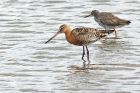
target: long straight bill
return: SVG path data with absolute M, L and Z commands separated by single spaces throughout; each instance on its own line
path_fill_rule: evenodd
M 58 31 L 54 36 L 52 36 L 48 41 L 44 42 L 47 43 L 57 36 L 59 33 Z
M 91 15 L 92 14 L 84 16 L 84 18 L 90 17 Z

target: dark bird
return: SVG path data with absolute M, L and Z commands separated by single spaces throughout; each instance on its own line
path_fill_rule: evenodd
M 89 15 L 85 16 L 85 18 L 90 16 L 94 16 L 95 21 L 101 26 L 107 30 L 110 29 L 114 29 L 115 31 L 114 30 L 115 34 L 115 38 L 117 38 L 117 34 L 115 29 L 129 24 L 132 23 L 128 20 L 122 19 L 116 16 L 109 12 L 100 12 L 97 10 L 93 10 Z
M 85 52 L 86 49 L 87 57 L 88 64 L 90 64 L 89 53 L 89 51 L 87 45 L 91 43 L 93 43 L 101 39 L 102 38 L 103 38 L 109 34 L 115 31 L 113 30 L 101 30 L 92 28 L 84 27 L 77 28 L 71 29 L 70 26 L 69 26 L 65 24 L 64 24 L 60 26 L 58 32 L 47 41 L 44 43 L 48 43 L 50 41 L 59 34 L 62 33 L 64 33 L 67 41 L 72 44 L 75 45 L 79 46 L 83 46 L 83 50 L 82 59 L 84 61 L 83 64 L 85 69 L 85 62 L 86 62 L 84 58 Z

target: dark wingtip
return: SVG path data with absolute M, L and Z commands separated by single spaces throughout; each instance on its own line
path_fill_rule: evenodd
M 108 30 L 107 33 L 110 34 L 114 32 L 116 30 Z
M 101 30 L 102 33 L 105 33 L 110 34 L 114 32 L 116 30 L 111 29 L 113 30 Z
M 132 22 L 130 21 L 126 22 L 129 24 Z

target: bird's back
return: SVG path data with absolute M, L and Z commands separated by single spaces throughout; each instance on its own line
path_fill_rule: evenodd
M 114 31 L 112 30 L 104 31 L 92 28 L 82 27 L 80 28 L 76 28 L 72 30 L 72 33 L 78 42 L 78 45 L 85 45 L 89 44 L 93 42 L 95 42 L 100 39 L 104 37 L 108 34 L 112 33 Z
M 117 27 L 127 25 L 131 22 L 130 21 L 123 19 L 120 18 L 116 16 L 109 12 L 101 12 L 96 18 L 96 22 L 97 20 L 99 24 L 103 26 L 103 25 L 106 26 L 117 26 L 115 27 L 119 26 Z

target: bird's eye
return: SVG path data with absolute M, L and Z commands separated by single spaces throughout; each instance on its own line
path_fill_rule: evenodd
M 63 24 L 61 27 L 60 25 L 59 31 L 62 32 L 64 27 Z

